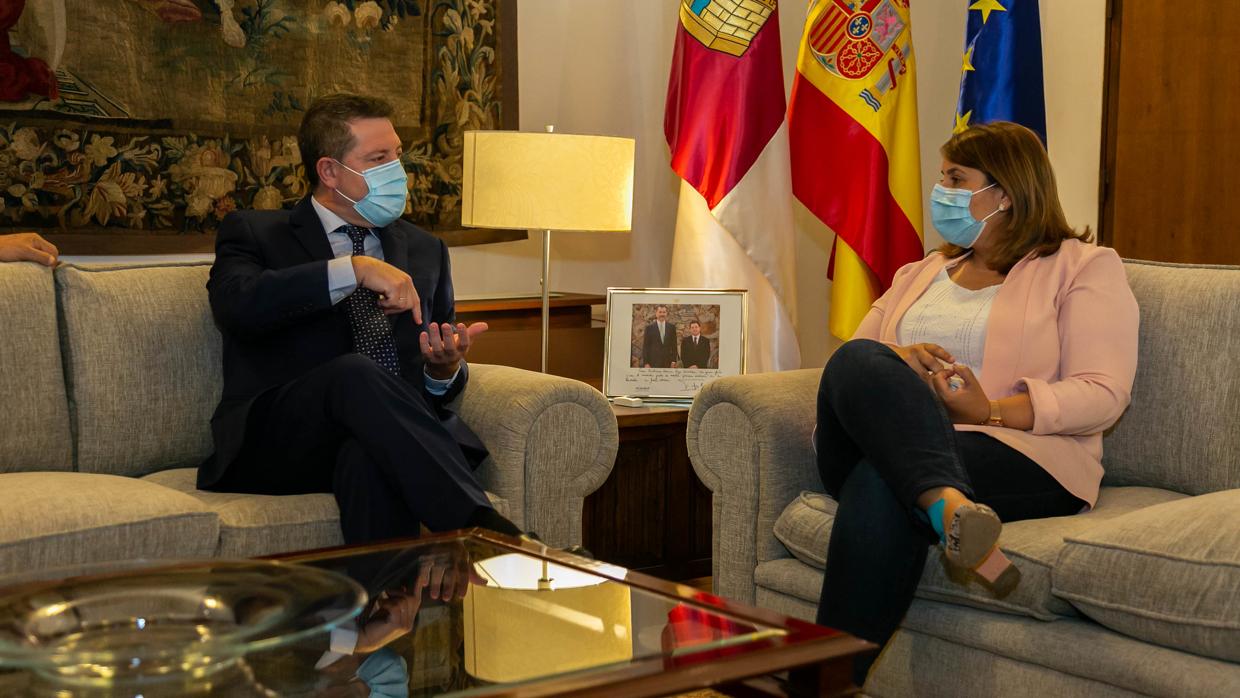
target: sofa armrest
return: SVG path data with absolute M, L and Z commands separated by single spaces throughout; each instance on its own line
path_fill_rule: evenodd
M 470 364 L 469 383 L 454 407 L 462 419 L 481 439 L 491 454 L 477 471 L 485 488 L 509 501 L 513 520 L 519 527 L 536 532 L 548 546 L 567 546 L 581 543 L 583 498 L 601 486 L 611 472 L 618 446 L 617 422 L 605 397 L 591 386 L 576 380 L 497 365 Z
M 810 438 L 816 422 L 816 401 L 821 368 L 721 378 L 709 383 L 698 392 L 688 417 L 687 442 L 689 457 L 699 478 L 713 493 L 712 563 L 715 593 L 747 603 L 755 602 L 754 570 L 760 562 L 791 556 L 773 534 L 774 523 L 786 506 L 803 490 L 823 491 Z

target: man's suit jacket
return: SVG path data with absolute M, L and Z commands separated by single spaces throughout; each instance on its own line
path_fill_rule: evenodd
M 647 364 L 654 368 L 668 368 L 677 358 L 677 350 L 676 343 L 677 335 L 676 326 L 670 322 L 665 323 L 665 337 L 660 338 L 658 323 L 653 321 L 646 328 L 644 334 L 641 366 L 643 367 Z
M 695 366 L 701 369 L 708 368 L 711 351 L 709 341 L 705 336 L 699 336 L 696 345 L 691 335 L 682 339 L 680 349 L 680 366 L 685 367 Z
M 249 411 L 255 399 L 266 391 L 286 383 L 335 358 L 353 352 L 352 330 L 343 303 L 332 305 L 329 293 L 327 262 L 335 257 L 318 215 L 307 196 L 290 211 L 237 211 L 225 218 L 217 233 L 216 256 L 207 286 L 213 315 L 223 337 L 223 394 L 211 421 L 216 453 L 199 467 L 198 487 L 206 487 L 218 481 L 244 444 Z M 377 231 L 386 262 L 410 274 L 421 302 L 424 322 L 452 322 L 456 319 L 447 245 L 407 221 L 399 220 Z M 425 326 L 416 325 L 410 312 L 389 316 L 400 358 L 402 377 L 426 398 L 475 466 L 486 454 L 478 438 L 444 406 L 463 390 L 468 377 L 465 365 L 444 396 L 434 396 L 425 390 L 424 363 L 417 338 Z

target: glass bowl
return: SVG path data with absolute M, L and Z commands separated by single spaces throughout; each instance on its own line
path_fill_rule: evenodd
M 150 567 L 131 563 L 109 572 L 54 580 L 34 581 L 0 590 L 0 667 L 31 671 L 51 684 L 87 687 L 119 686 L 131 683 L 183 682 L 186 678 L 204 678 L 227 668 L 248 653 L 268 650 L 323 634 L 358 614 L 366 601 L 366 591 L 349 577 L 321 568 L 269 561 L 214 560 L 166 564 Z

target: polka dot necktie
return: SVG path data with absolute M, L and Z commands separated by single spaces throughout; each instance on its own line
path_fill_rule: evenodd
M 378 307 L 379 293 L 360 286 L 344 300 L 346 310 L 352 329 L 354 344 L 354 350 L 370 358 L 377 364 L 395 376 L 400 376 L 399 358 L 391 326 L 382 310 Z M 336 230 L 346 232 L 352 243 L 354 257 L 364 255 L 364 241 L 369 230 L 358 226 L 346 225 Z

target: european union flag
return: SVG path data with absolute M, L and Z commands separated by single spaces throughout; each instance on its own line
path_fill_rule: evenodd
M 1034 130 L 1046 144 L 1046 125 L 1039 9 L 1037 0 L 965 0 L 969 3 L 960 88 L 954 132 L 962 131 L 970 125 L 1002 120 L 1016 122 Z

